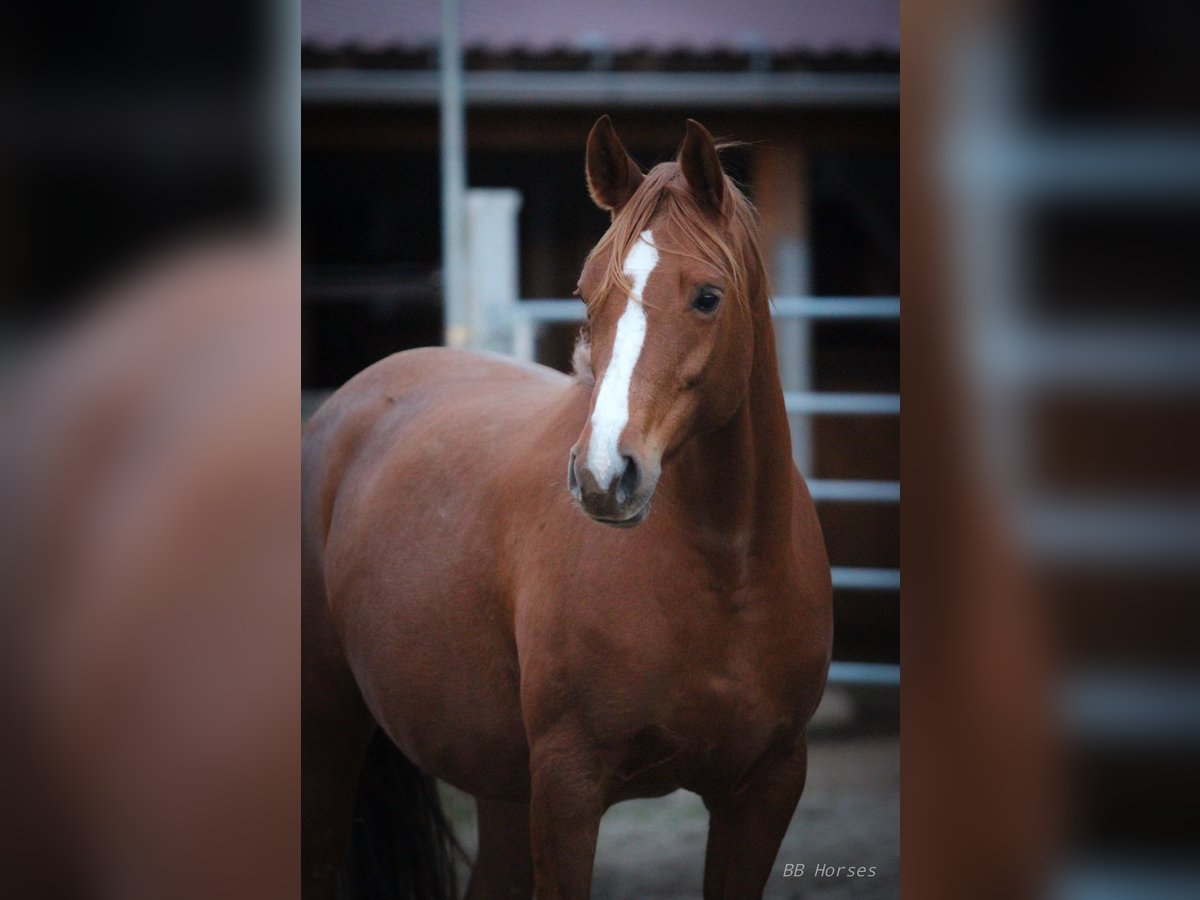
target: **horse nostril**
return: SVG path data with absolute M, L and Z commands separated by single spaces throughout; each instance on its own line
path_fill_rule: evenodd
M 629 456 L 624 456 L 625 467 L 617 485 L 617 499 L 619 503 L 625 504 L 634 496 L 639 484 L 639 471 L 635 460 Z
M 568 471 L 568 485 L 570 493 L 578 498 L 580 491 L 578 480 L 575 471 L 576 454 L 572 452 L 569 456 Z

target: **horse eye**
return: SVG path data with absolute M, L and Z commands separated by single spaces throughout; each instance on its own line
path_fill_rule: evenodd
M 692 304 L 693 308 L 703 313 L 711 313 L 716 309 L 720 302 L 720 296 L 710 291 L 703 291 L 697 295 Z

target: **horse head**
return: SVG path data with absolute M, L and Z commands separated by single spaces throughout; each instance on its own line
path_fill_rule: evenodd
M 765 297 L 765 282 L 753 208 L 724 173 L 712 135 L 692 119 L 676 160 L 659 164 L 645 175 L 624 149 L 607 115 L 595 123 L 587 142 L 586 173 L 592 200 L 612 214 L 612 225 L 587 258 L 577 287 L 586 305 L 591 374 L 594 385 L 586 423 L 569 456 L 568 483 L 572 494 L 591 519 L 614 526 L 632 527 L 646 518 L 664 462 L 696 435 L 725 425 L 745 402 L 754 355 L 753 318 L 758 295 Z

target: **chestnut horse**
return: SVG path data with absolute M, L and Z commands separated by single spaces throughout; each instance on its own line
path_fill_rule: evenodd
M 587 138 L 586 174 L 591 196 L 612 215 L 612 226 L 589 256 L 578 284 L 589 322 L 573 376 L 497 356 L 437 348 L 401 352 L 356 375 L 317 412 L 304 432 L 305 896 L 332 896 L 352 828 L 356 785 L 362 772 L 358 834 L 378 861 L 392 830 L 440 827 L 424 770 L 477 798 L 479 849 L 467 897 L 587 898 L 601 815 L 616 802 L 686 789 L 699 794 L 711 814 L 703 881 L 705 898 L 759 898 L 806 780 L 806 726 L 823 692 L 831 650 L 831 581 L 823 539 L 810 495 L 793 462 L 754 210 L 722 169 L 711 134 L 690 119 L 678 159 L 642 173 L 603 116 Z M 400 853 L 410 891 L 431 896 L 441 876 L 432 840 Z M 387 766 L 410 805 L 383 796 L 372 778 Z M 365 753 L 377 725 L 385 748 Z

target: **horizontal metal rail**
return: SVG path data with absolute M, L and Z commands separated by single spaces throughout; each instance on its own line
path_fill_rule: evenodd
M 621 72 L 589 71 L 549 72 L 525 71 L 470 71 L 463 73 L 465 101 L 469 107 L 591 106 L 616 107 L 725 107 L 745 109 L 789 109 L 823 107 L 896 108 L 899 101 L 899 74 L 893 73 L 779 72 Z M 354 69 L 307 70 L 301 74 L 301 97 L 303 104 L 330 105 L 435 106 L 438 98 L 438 72 L 434 70 L 394 71 Z
M 1200 141 L 1190 134 L 1161 132 L 1139 135 L 1087 130 L 1049 132 L 1015 137 L 987 128 L 959 142 L 952 152 L 950 170 L 963 185 L 976 192 L 983 190 L 1013 198 L 1015 203 L 1034 196 L 1040 201 L 1086 196 L 1090 201 L 1099 196 L 1108 201 L 1121 198 L 1194 197 L 1200 190 Z
M 790 318 L 816 320 L 851 320 L 898 319 L 900 314 L 900 299 L 896 297 L 830 297 L 789 296 L 773 298 L 771 305 L 773 318 Z M 528 300 L 520 301 L 513 308 L 515 316 L 520 319 L 547 322 L 582 322 L 585 317 L 584 304 L 577 298 Z
M 1016 518 L 1028 552 L 1047 565 L 1079 565 L 1109 569 L 1120 569 L 1152 563 L 1170 570 L 1196 572 L 1200 567 L 1200 497 L 1192 495 L 1174 500 L 1103 498 L 1072 499 L 1046 496 L 1029 498 Z
M 1017 321 L 1007 325 L 1007 332 L 988 334 L 984 346 L 989 373 L 1004 386 L 1017 389 L 1070 388 L 1154 387 L 1184 385 L 1193 387 L 1200 382 L 1200 343 L 1191 322 L 1180 322 L 1175 329 L 1104 326 L 1076 323 L 1066 326 L 1048 326 L 1035 322 Z
M 836 661 L 830 663 L 828 683 L 832 685 L 849 686 L 900 687 L 900 666 L 894 664 Z
M 775 318 L 794 318 L 814 320 L 841 320 L 900 319 L 900 299 L 896 297 L 780 297 L 772 300 L 772 313 Z
M 785 392 L 785 403 L 788 413 L 795 414 L 880 415 L 898 415 L 900 411 L 900 396 L 895 394 L 838 393 L 830 392 Z
M 840 567 L 831 567 L 832 584 L 835 589 L 869 590 L 899 590 L 901 581 L 899 569 Z
M 806 480 L 813 500 L 831 502 L 878 502 L 895 503 L 900 501 L 900 483 L 895 481 L 812 479 Z
M 1062 719 L 1075 735 L 1103 740 L 1117 746 L 1133 746 L 1156 740 L 1186 745 L 1193 749 L 1200 744 L 1200 679 L 1191 674 L 1114 668 L 1105 671 L 1096 669 L 1066 673 L 1056 691 L 1056 700 Z
M 552 299 L 524 300 L 510 306 L 514 315 L 519 320 L 546 322 L 582 322 L 585 318 L 585 305 L 578 297 L 571 299 Z

